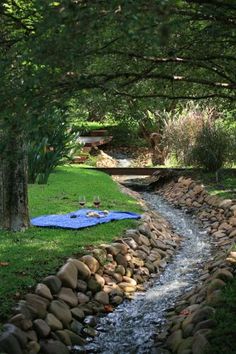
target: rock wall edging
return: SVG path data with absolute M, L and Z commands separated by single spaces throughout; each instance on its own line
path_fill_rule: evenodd
M 208 194 L 203 185 L 197 183 L 190 178 L 180 177 L 177 182 L 173 181 L 166 184 L 156 191 L 176 207 L 180 207 L 193 214 L 203 227 L 212 237 L 212 242 L 216 250 L 215 255 L 204 267 L 198 283 L 194 288 L 183 296 L 176 306 L 175 310 L 168 313 L 168 330 L 162 336 L 162 340 L 157 340 L 157 347 L 162 348 L 163 353 L 192 354 L 204 354 L 207 350 L 210 354 L 210 345 L 208 340 L 213 328 L 216 324 L 214 317 L 215 309 L 219 306 L 223 305 L 221 296 L 222 290 L 226 284 L 234 279 L 235 274 L 236 252 L 231 250 L 236 240 L 236 200 L 227 199 L 223 200 L 216 196 L 212 196 Z
M 178 246 L 181 238 L 173 232 L 167 222 L 157 214 L 153 212 L 144 214 L 137 229 L 127 230 L 123 236 L 110 244 L 104 244 L 97 247 L 93 247 L 76 258 L 69 258 L 65 264 L 59 269 L 56 275 L 50 275 L 42 280 L 35 288 L 35 292 L 26 294 L 25 298 L 19 301 L 13 309 L 13 315 L 3 327 L 4 331 L 0 337 L 0 352 L 10 354 L 68 354 L 70 348 L 76 345 L 83 347 L 87 337 L 92 337 L 96 335 L 95 325 L 97 315 L 111 311 L 113 307 L 121 303 L 124 298 L 130 298 L 136 290 L 142 289 L 142 284 L 153 274 L 157 274 L 163 270 Z

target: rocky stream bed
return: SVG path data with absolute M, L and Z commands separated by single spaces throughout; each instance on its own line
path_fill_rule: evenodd
M 222 305 L 221 292 L 224 286 L 234 278 L 236 259 L 236 253 L 231 249 L 236 237 L 236 200 L 223 200 L 208 195 L 204 188 L 189 178 L 180 177 L 177 181 L 173 181 L 150 193 L 143 193 L 135 196 L 144 199 L 148 206 L 137 228 L 128 230 L 121 237 L 110 244 L 105 244 L 92 248 L 75 257 L 68 259 L 55 275 L 50 275 L 37 284 L 34 293 L 29 293 L 13 308 L 13 315 L 3 327 L 4 331 L 0 337 L 0 352 L 10 354 L 25 354 L 112 353 L 203 354 L 209 346 L 208 338 L 215 324 L 214 317 L 215 308 Z

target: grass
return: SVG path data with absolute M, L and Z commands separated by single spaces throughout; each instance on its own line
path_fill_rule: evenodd
M 211 195 L 215 195 L 224 199 L 230 198 L 231 199 L 236 199 L 236 170 L 234 169 L 228 170 L 221 170 L 219 173 L 219 180 L 220 181 L 216 182 L 216 177 L 215 173 L 207 173 L 201 172 L 193 173 L 193 178 L 197 180 L 200 180 L 205 186 L 207 190 Z
M 210 347 L 206 354 L 236 354 L 236 337 L 235 339 L 236 327 L 235 315 L 236 307 L 236 279 L 235 279 L 224 288 L 222 295 L 223 305 L 216 308 L 215 319 L 217 324 L 212 333 L 209 339 L 210 343 Z M 219 172 L 219 182 L 216 182 L 215 173 L 205 173 L 201 172 L 195 173 L 191 176 L 200 181 L 205 185 L 205 187 L 211 195 L 216 195 L 224 199 L 236 199 L 236 169 L 224 170 Z M 233 245 L 233 250 L 235 250 L 235 245 Z
M 236 309 L 236 301 L 235 303 L 236 295 L 236 278 L 229 285 L 227 285 L 223 292 L 222 296 L 223 298 L 224 306 L 218 308 L 215 315 L 215 319 L 217 323 L 216 327 L 213 331 L 209 339 L 210 343 L 210 349 L 207 354 L 236 354 L 236 341 L 235 337 L 236 329 L 235 313 Z
M 9 315 L 12 304 L 24 293 L 33 286 L 45 276 L 51 274 L 55 274 L 58 267 L 62 264 L 64 259 L 79 252 L 88 245 L 111 241 L 114 238 L 120 235 L 125 228 L 134 227 L 135 221 L 127 220 L 123 220 L 75 231 L 71 230 L 40 228 L 32 227 L 23 233 L 0 232 L 0 262 L 8 262 L 9 264 L 5 266 L 0 266 L 0 277 L 1 281 L 0 292 L 0 311 L 1 315 L 0 320 L 4 321 Z M 86 207 L 92 207 L 92 200 L 94 195 L 99 195 L 101 199 L 101 209 L 126 210 L 140 212 L 141 208 L 135 200 L 120 191 L 118 185 L 112 181 L 110 177 L 100 172 L 88 170 L 74 166 L 60 167 L 50 177 L 48 185 L 30 185 L 29 192 L 29 197 L 30 213 L 31 217 L 47 214 L 67 213 L 78 209 L 78 199 L 79 195 L 85 195 L 88 201 Z

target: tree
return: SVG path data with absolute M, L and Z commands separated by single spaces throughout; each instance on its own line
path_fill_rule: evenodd
M 172 0 L 166 1 L 154 0 L 147 2 L 143 0 L 107 0 L 103 1 L 73 0 L 44 1 L 40 0 L 4 0 L 0 7 L 0 22 L 1 46 L 0 63 L 2 73 L 0 130 L 1 134 L 0 197 L 0 227 L 16 230 L 28 227 L 27 194 L 27 177 L 25 151 L 25 144 L 35 116 L 52 104 L 57 107 L 65 107 L 72 96 L 94 95 L 98 100 L 100 95 L 120 101 L 133 102 L 137 99 L 196 99 L 207 98 L 234 101 L 235 97 L 236 82 L 234 66 L 236 60 L 235 55 L 235 5 L 229 0 L 213 0 L 209 2 L 201 0 Z

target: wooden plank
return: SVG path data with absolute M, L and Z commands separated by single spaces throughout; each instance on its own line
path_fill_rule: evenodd
M 182 173 L 187 172 L 189 173 L 194 172 L 199 172 L 204 170 L 200 168 L 164 168 L 166 167 L 160 168 L 146 168 L 136 167 L 132 168 L 126 167 L 116 167 L 112 168 L 98 167 L 86 167 L 86 169 L 93 169 L 106 173 L 110 175 L 132 175 L 149 176 L 156 172 L 161 171 L 184 172 Z M 236 168 L 225 168 L 220 170 L 220 173 L 227 172 L 232 172 L 232 176 L 236 174 Z
M 167 170 L 165 171 L 185 171 L 188 169 L 182 169 L 176 168 L 178 169 L 162 168 L 143 168 L 139 167 L 129 168 L 118 167 L 110 168 L 103 168 L 95 167 L 97 168 L 89 167 L 86 169 L 95 169 L 102 172 L 106 173 L 110 175 L 135 175 L 146 176 L 151 175 L 155 172 Z

